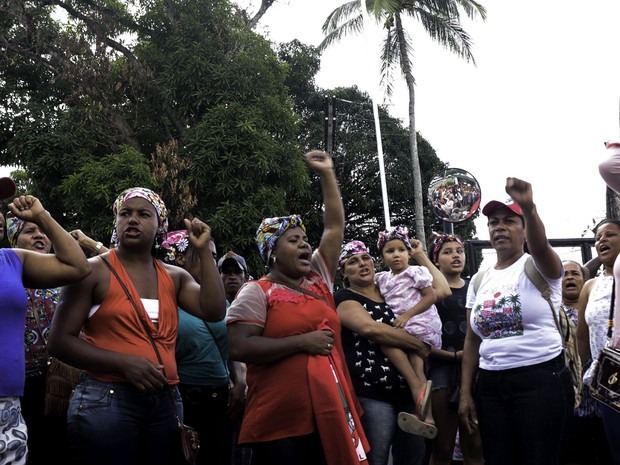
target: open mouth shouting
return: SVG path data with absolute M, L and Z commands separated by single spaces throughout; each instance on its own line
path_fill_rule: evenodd
M 298 255 L 298 260 L 305 266 L 310 266 L 311 264 L 311 255 L 310 251 L 304 251 Z
M 125 236 L 129 238 L 135 238 L 140 236 L 141 235 L 141 231 L 138 228 L 134 227 L 129 227 L 125 229 Z
M 43 252 L 47 252 L 49 250 L 49 246 L 44 241 L 36 240 L 32 245 L 32 249 Z

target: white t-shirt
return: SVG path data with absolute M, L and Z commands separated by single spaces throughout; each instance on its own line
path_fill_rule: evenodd
M 562 350 L 562 341 L 549 305 L 540 292 L 525 274 L 525 262 L 529 255 L 525 254 L 507 269 L 498 270 L 493 267 L 487 270 L 476 293 L 473 286 L 469 286 L 466 302 L 466 308 L 471 309 L 470 324 L 475 333 L 481 338 L 479 367 L 488 370 L 501 370 L 537 364 L 550 360 L 559 355 Z M 556 309 L 560 309 L 561 301 L 561 278 L 551 279 L 544 277 L 549 285 L 552 301 Z

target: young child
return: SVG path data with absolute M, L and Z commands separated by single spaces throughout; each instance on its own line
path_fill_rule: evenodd
M 402 328 L 436 349 L 441 347 L 441 321 L 435 306 L 436 295 L 432 285 L 432 276 L 426 267 L 409 265 L 409 260 L 412 250 L 420 246 L 419 240 L 410 240 L 407 227 L 399 226 L 380 232 L 377 247 L 390 271 L 378 272 L 375 277 L 375 281 L 384 299 L 392 309 L 395 317 L 393 325 L 398 328 Z M 408 384 L 415 401 L 416 416 L 403 412 L 398 416 L 399 426 L 406 431 L 432 438 L 437 434 L 430 406 L 431 381 L 427 381 L 424 370 L 424 360 L 416 353 L 406 353 L 399 348 L 380 346 L 383 352 L 397 368 Z

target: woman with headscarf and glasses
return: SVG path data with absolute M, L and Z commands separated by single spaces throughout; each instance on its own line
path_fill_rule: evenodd
M 252 446 L 254 465 L 326 465 L 348 465 L 366 462 L 367 443 L 360 424 L 358 405 L 344 360 L 340 337 L 340 323 L 335 310 L 332 289 L 344 228 L 344 212 L 331 157 L 326 152 L 312 151 L 305 155 L 306 162 L 320 177 L 324 203 L 324 228 L 318 249 L 312 252 L 301 217 L 297 215 L 264 219 L 258 229 L 256 237 L 260 255 L 268 267 L 268 273 L 260 279 L 246 283 L 241 289 L 228 311 L 228 339 L 231 358 L 247 363 L 248 396 L 239 442 Z
M 74 462 L 82 464 L 128 464 L 142 463 L 168 465 L 174 462 L 179 441 L 175 410 L 182 416 L 182 404 L 177 385 L 179 381 L 175 358 L 175 346 L 178 323 L 177 307 L 207 321 L 221 320 L 225 313 L 225 298 L 223 286 L 209 248 L 211 233 L 209 226 L 197 219 L 185 221 L 191 243 L 199 252 L 201 285 L 183 268 L 162 263 L 153 256 L 166 237 L 168 223 L 166 205 L 155 192 L 145 188 L 132 188 L 122 192 L 113 204 L 114 228 L 111 250 L 89 260 L 94 271 L 88 278 L 63 289 L 53 322 L 49 342 L 49 353 L 74 366 L 86 370 L 87 375 L 74 391 L 68 411 L 68 429 Z

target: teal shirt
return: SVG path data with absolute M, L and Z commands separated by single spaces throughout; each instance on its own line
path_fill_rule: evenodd
M 229 378 L 228 371 L 223 359 L 228 360 L 227 347 L 227 331 L 225 319 L 214 323 L 208 323 L 178 308 L 179 321 L 176 345 L 176 354 L 177 368 L 180 382 L 184 384 L 220 387 L 226 386 Z M 208 324 L 211 331 L 206 328 Z

